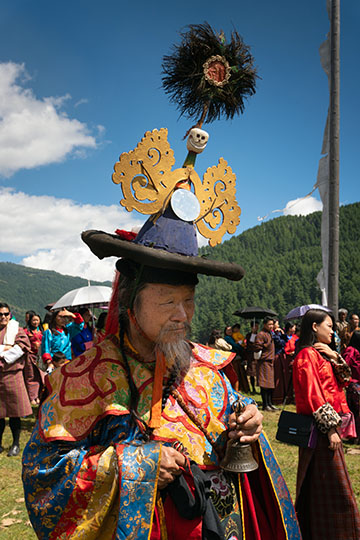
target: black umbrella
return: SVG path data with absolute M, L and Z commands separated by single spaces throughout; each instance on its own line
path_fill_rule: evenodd
M 232 314 L 246 319 L 252 319 L 256 318 L 261 319 L 267 316 L 277 317 L 277 313 L 269 309 L 258 306 L 251 306 L 249 307 L 243 308 L 236 311 Z

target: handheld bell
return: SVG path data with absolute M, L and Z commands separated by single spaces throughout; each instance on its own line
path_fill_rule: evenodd
M 258 464 L 253 456 L 251 446 L 247 444 L 242 443 L 238 440 L 230 440 L 227 445 L 226 452 L 224 458 L 220 464 L 221 468 L 229 472 L 240 473 L 250 472 L 258 468 Z M 239 399 L 233 403 L 232 408 L 236 415 L 236 420 L 240 416 L 246 405 Z

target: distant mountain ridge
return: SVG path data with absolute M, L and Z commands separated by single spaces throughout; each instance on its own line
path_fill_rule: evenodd
M 223 330 L 225 325 L 240 322 L 244 332 L 248 329 L 248 322 L 233 316 L 234 310 L 251 305 L 259 305 L 276 310 L 281 320 L 292 307 L 308 303 L 321 303 L 321 294 L 316 282 L 316 277 L 322 265 L 320 243 L 321 211 L 305 216 L 282 216 L 249 229 L 214 248 L 202 248 L 199 253 L 212 259 L 236 262 L 246 269 L 244 280 L 237 282 L 200 275 L 196 293 L 197 300 L 193 326 L 193 338 L 206 342 L 213 327 Z M 87 285 L 88 281 L 79 277 L 66 276 L 53 271 L 35 269 L 12 263 L 0 263 L 0 300 L 8 303 L 21 324 L 27 310 L 32 309 L 44 316 L 44 306 L 57 300 L 70 290 Z M 359 237 L 360 215 L 360 202 L 340 207 L 340 252 L 339 307 L 345 307 L 350 311 L 360 311 L 360 241 Z M 107 282 L 100 284 L 111 285 Z
M 315 278 L 322 266 L 321 251 L 321 212 L 316 212 L 305 216 L 282 216 L 260 224 L 212 249 L 203 247 L 201 254 L 210 258 L 235 262 L 242 265 L 246 271 L 245 277 L 239 282 L 204 276 L 200 276 L 196 294 L 197 298 L 193 327 L 194 338 L 206 343 L 212 329 L 217 328 L 223 330 L 226 325 L 239 322 L 244 333 L 249 330 L 249 323 L 238 317 L 233 316 L 234 311 L 242 307 L 258 305 L 272 309 L 279 314 L 280 320 L 295 306 L 311 303 L 321 304 L 321 294 Z M 351 312 L 360 310 L 360 202 L 340 207 L 339 307 L 345 307 Z
M 38 313 L 43 317 L 46 311 L 44 309 L 47 304 L 56 302 L 62 295 L 71 290 L 88 285 L 88 280 L 82 278 L 65 275 L 60 274 L 54 271 L 36 269 L 12 263 L 2 262 L 0 265 L 0 301 L 8 303 L 17 320 L 23 325 L 25 316 L 25 312 L 31 309 Z M 91 281 L 91 284 L 111 285 L 110 282 L 101 282 Z

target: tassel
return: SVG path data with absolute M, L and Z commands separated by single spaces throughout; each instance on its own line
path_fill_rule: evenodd
M 157 492 L 157 497 L 156 502 L 158 513 L 160 525 L 160 530 L 161 540 L 168 540 L 167 529 L 166 524 L 165 513 L 162 500 L 160 493 L 161 492 Z
M 162 408 L 163 379 L 165 373 L 166 367 L 165 358 L 163 354 L 159 352 L 156 356 L 156 361 L 154 377 L 153 384 L 153 388 L 151 408 L 151 415 L 150 420 L 148 424 L 150 428 L 158 428 L 160 427 Z

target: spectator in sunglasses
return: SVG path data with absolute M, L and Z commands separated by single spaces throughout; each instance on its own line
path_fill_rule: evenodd
M 21 417 L 25 417 L 32 414 L 32 409 L 24 377 L 24 370 L 26 367 L 31 349 L 29 340 L 23 329 L 19 328 L 19 323 L 15 320 L 11 318 L 11 312 L 8 303 L 0 303 L 0 453 L 4 452 L 4 447 L 2 445 L 2 438 L 5 427 L 5 419 L 9 417 L 9 425 L 12 433 L 13 441 L 11 446 L 7 453 L 9 457 L 17 456 L 20 452 Z

